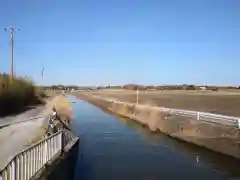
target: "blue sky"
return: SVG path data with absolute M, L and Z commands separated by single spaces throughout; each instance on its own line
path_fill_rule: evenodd
M 45 68 L 44 75 L 44 84 L 59 84 L 98 85 L 134 83 L 149 84 L 214 84 L 225 85 L 229 84 L 240 85 L 240 79 L 240 4 L 240 0 L 83 0 L 0 0 L 0 7 L 0 55 L 0 72 L 9 72 L 9 34 L 2 29 L 6 26 L 12 25 L 16 28 L 20 28 L 22 32 L 15 32 L 14 58 L 16 75 L 29 76 L 37 83 L 41 83 L 41 68 L 43 63 Z

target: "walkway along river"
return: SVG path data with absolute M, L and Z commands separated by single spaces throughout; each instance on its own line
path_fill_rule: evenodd
M 182 142 L 176 140 L 160 133 L 152 133 L 146 128 L 130 120 L 122 118 L 109 114 L 94 106 L 82 101 L 73 99 L 78 102 L 73 105 L 74 118 L 72 126 L 75 132 L 80 138 L 79 156 L 75 172 L 75 180 L 106 180 L 110 179 L 119 180 L 150 180 L 161 179 L 165 180 L 172 179 L 210 179 L 240 179 L 240 162 L 234 159 Z

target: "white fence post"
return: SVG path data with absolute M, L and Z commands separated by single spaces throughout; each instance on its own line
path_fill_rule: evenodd
M 15 160 L 13 160 L 11 164 L 12 168 L 11 169 L 11 180 L 15 180 L 16 176 L 16 171 L 15 164 Z
M 240 119 L 238 119 L 238 129 L 240 129 Z
M 136 98 L 136 103 L 138 106 L 139 100 L 139 89 L 137 89 Z
M 200 112 L 198 112 L 197 115 L 197 120 L 200 120 Z
M 47 161 L 47 142 L 45 140 L 44 145 L 44 150 L 43 163 L 44 165 Z

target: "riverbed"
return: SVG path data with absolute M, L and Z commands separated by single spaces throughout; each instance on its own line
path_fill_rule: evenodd
M 75 173 L 75 180 L 106 180 L 111 179 L 118 180 L 133 180 L 178 179 L 236 179 L 240 179 L 240 173 L 239 169 L 240 165 L 239 161 L 232 158 L 221 155 L 202 148 L 179 141 L 169 137 L 159 132 L 153 133 L 141 125 L 131 120 L 122 118 L 105 112 L 97 107 L 80 100 L 74 100 L 77 101 L 73 106 L 73 128 L 75 133 L 80 136 L 79 155 Z

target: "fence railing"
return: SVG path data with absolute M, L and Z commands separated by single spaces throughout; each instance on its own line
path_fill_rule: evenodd
M 223 115 L 216 114 L 204 112 L 190 111 L 178 109 L 162 108 L 158 108 L 161 110 L 169 113 L 172 114 L 184 116 L 190 117 L 194 119 L 199 120 L 211 122 L 227 125 L 232 126 L 234 126 L 240 129 L 240 117 L 227 116 Z
M 67 145 L 73 140 L 78 137 L 73 135 L 71 131 L 62 130 L 43 140 L 31 146 L 17 154 L 9 163 L 0 173 L 0 180 L 27 180 L 29 179 L 49 161 L 54 157 L 61 153 L 66 145 Z
M 228 116 L 217 114 L 205 112 L 191 111 L 178 109 L 174 109 L 161 107 L 154 107 L 161 111 L 166 112 L 170 114 L 178 115 L 181 116 L 190 117 L 194 119 L 199 120 L 216 123 L 225 125 L 237 127 L 239 130 L 240 128 L 240 117 Z M 131 105 L 132 103 L 123 102 L 115 99 L 109 99 L 107 100 L 116 103 L 127 104 Z M 138 106 L 143 106 L 152 107 L 149 105 L 142 105 L 142 104 Z M 94 97 L 97 98 L 101 98 L 99 97 Z

